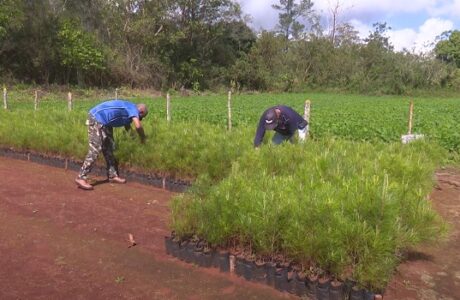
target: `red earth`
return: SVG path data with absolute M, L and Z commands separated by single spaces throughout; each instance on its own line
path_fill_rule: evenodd
M 164 236 L 169 234 L 168 221 L 170 214 L 169 203 L 174 194 L 164 190 L 135 183 L 120 185 L 105 183 L 97 185 L 94 191 L 83 191 L 74 184 L 75 172 L 24 161 L 0 157 L 0 177 L 3 181 L 0 185 L 0 299 L 235 299 L 296 299 L 296 297 L 263 285 L 249 282 L 228 273 L 221 273 L 216 269 L 199 268 L 167 255 L 164 248 Z M 438 173 L 438 183 L 431 196 L 434 206 L 452 227 L 447 241 L 418 249 L 398 269 L 385 294 L 383 299 L 460 299 L 460 172 L 455 170 L 443 170 Z M 129 234 L 134 236 L 136 246 L 130 247 Z

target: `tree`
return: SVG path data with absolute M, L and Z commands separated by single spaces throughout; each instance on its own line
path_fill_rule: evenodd
M 308 18 L 313 12 L 312 8 L 314 3 L 310 0 L 300 0 L 300 3 L 298 3 L 294 0 L 279 0 L 279 4 L 273 4 L 272 7 L 277 10 L 280 11 L 279 16 L 279 22 L 277 26 L 279 30 L 283 35 L 286 41 L 286 46 L 288 41 L 291 37 L 298 38 L 305 28 L 305 25 L 298 20 L 301 18 Z
M 6 41 L 0 43 L 2 49 L 0 52 L 0 61 L 4 67 L 17 77 L 26 82 L 44 83 L 49 84 L 50 78 L 54 77 L 57 65 L 55 36 L 57 25 L 57 19 L 51 7 L 50 1 L 17 0 L 12 2 L 22 11 L 19 14 L 23 20 L 20 26 L 16 27 L 15 30 L 10 30 Z
M 23 1 L 7 0 L 0 0 L 0 71 L 5 68 L 1 63 L 1 54 L 6 51 L 10 50 L 14 47 L 14 43 L 10 38 L 13 32 L 19 30 L 23 25 L 24 20 L 23 5 Z
M 441 61 L 455 64 L 460 69 L 460 31 L 455 30 L 453 31 L 445 32 L 442 36 L 443 40 L 439 41 L 436 45 L 434 51 L 435 49 L 436 57 Z
M 282 80 L 281 77 L 286 68 L 286 52 L 283 51 L 284 43 L 284 38 L 272 32 L 263 31 L 260 35 L 248 54 L 246 54 L 236 61 L 235 65 L 231 69 L 231 79 L 241 86 L 244 86 L 251 89 L 262 90 L 267 90 L 272 89 Z
M 247 32 L 248 26 L 244 25 L 245 28 L 239 26 L 241 19 L 241 8 L 235 1 L 227 0 L 179 0 L 170 8 L 169 13 L 172 17 L 172 22 L 176 25 L 176 30 L 172 36 L 169 47 L 173 49 L 170 54 L 169 59 L 173 69 L 170 80 L 177 85 L 188 88 L 200 86 L 200 88 L 208 88 L 208 81 L 213 81 L 214 78 L 224 77 L 225 72 L 220 69 L 231 65 L 236 57 L 238 57 L 238 39 L 234 39 L 231 43 L 235 43 L 236 47 L 232 47 L 232 51 L 236 55 L 231 55 L 227 52 L 225 56 L 219 54 L 218 52 L 224 48 L 229 49 L 225 43 L 229 40 L 226 36 L 234 30 L 242 32 Z M 224 57 L 229 59 L 222 60 Z M 239 41 L 244 43 L 242 39 Z
M 104 69 L 104 53 L 97 45 L 95 38 L 91 34 L 86 32 L 79 28 L 78 24 L 74 21 L 64 21 L 58 33 L 58 38 L 60 46 L 60 52 L 59 50 L 62 65 L 68 67 L 70 72 L 74 68 L 77 74 L 77 78 L 79 85 L 84 85 L 84 76 L 86 72 L 92 72 Z
M 168 20 L 169 10 L 175 1 L 166 0 L 159 1 L 111 0 L 101 13 L 105 16 L 100 27 L 100 35 L 104 42 L 110 45 L 108 56 L 110 60 L 108 69 L 111 79 L 118 84 L 128 85 L 132 87 L 146 87 L 151 86 L 160 87 L 165 82 L 169 61 L 165 58 L 170 50 L 168 43 L 175 30 Z
M 370 32 L 369 36 L 364 40 L 367 44 L 371 46 L 389 51 L 392 51 L 394 47 L 390 44 L 389 37 L 386 36 L 386 34 L 390 29 L 391 31 L 391 27 L 388 26 L 386 22 L 382 23 L 377 22 L 373 24 L 374 30 L 373 32 Z
M 342 23 L 335 28 L 335 32 L 334 36 L 333 43 L 335 47 L 348 46 L 354 45 L 358 44 L 360 40 L 359 35 L 359 33 L 351 24 L 347 23 Z
M 15 0 L 0 0 L 0 41 L 6 36 L 9 30 L 13 29 L 17 29 L 21 27 L 24 19 L 23 8 L 22 6 L 23 2 Z
M 355 35 L 357 38 L 357 31 L 353 32 L 354 28 L 348 23 L 344 23 L 340 22 L 340 14 L 344 9 L 343 5 L 340 0 L 333 0 L 336 2 L 333 4 L 329 3 L 330 5 L 330 32 L 329 34 L 331 42 L 334 46 L 338 46 L 345 40 L 349 40 L 351 39 L 356 40 Z M 338 38 L 343 41 L 337 41 L 338 35 L 342 36 Z

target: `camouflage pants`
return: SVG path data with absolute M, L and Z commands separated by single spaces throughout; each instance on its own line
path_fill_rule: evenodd
M 88 126 L 88 131 L 89 149 L 84 162 L 79 173 L 79 178 L 86 179 L 98 157 L 99 154 L 102 150 L 107 166 L 107 174 L 109 178 L 112 178 L 118 176 L 118 164 L 113 154 L 114 147 L 113 128 L 104 126 L 100 123 L 96 121 L 94 117 L 90 114 L 88 114 L 88 118 L 86 123 Z

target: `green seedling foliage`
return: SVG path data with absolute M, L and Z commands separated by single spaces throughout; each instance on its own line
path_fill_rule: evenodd
M 418 142 L 408 145 L 343 141 L 339 139 L 325 139 L 298 145 L 289 144 L 246 152 L 234 162 L 229 175 L 218 184 L 207 189 L 197 182 L 198 189 L 173 200 L 173 227 L 179 235 L 197 234 L 215 245 L 235 243 L 248 247 L 258 255 L 270 255 L 283 254 L 305 265 L 312 263 L 340 278 L 357 280 L 364 286 L 374 289 L 383 289 L 398 262 L 398 253 L 423 242 L 436 240 L 445 233 L 445 225 L 433 210 L 427 197 L 433 186 L 433 173 L 446 151 L 429 142 Z

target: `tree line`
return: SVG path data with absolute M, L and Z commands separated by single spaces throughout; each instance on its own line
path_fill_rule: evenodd
M 250 17 L 243 13 L 237 1 L 232 0 L 0 0 L 0 80 L 9 83 L 76 85 L 90 87 L 128 86 L 134 88 L 213 90 L 231 87 L 240 90 L 283 91 L 299 91 L 307 89 L 328 89 L 365 93 L 404 94 L 419 89 L 457 88 L 460 81 L 460 31 L 443 33 L 431 54 L 419 54 L 409 51 L 395 52 L 386 35 L 389 27 L 386 23 L 377 23 L 366 39 L 360 39 L 356 30 L 349 23 L 338 23 L 339 1 L 331 12 L 332 25 L 326 30 L 311 0 L 281 0 L 272 7 L 279 12 L 278 25 L 274 30 L 256 31 L 250 27 Z

